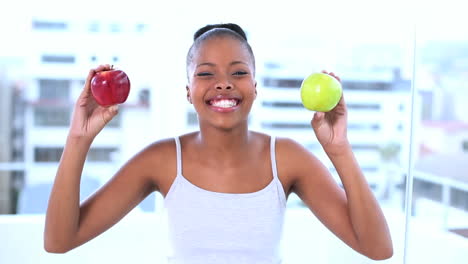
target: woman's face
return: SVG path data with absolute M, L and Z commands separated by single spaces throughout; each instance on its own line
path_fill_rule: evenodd
M 232 129 L 240 125 L 247 125 L 247 121 L 249 113 L 256 95 L 256 83 L 254 76 L 253 59 L 245 46 L 238 40 L 229 36 L 219 36 L 207 40 L 200 44 L 198 48 L 194 52 L 192 62 L 188 67 L 188 74 L 189 82 L 187 86 L 187 98 L 194 106 L 198 114 L 200 125 L 209 125 L 226 130 Z

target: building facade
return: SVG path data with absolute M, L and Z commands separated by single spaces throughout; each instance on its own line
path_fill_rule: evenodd
M 26 54 L 28 78 L 23 99 L 25 103 L 24 116 L 24 182 L 18 204 L 18 213 L 43 213 L 67 136 L 75 102 L 82 90 L 88 71 L 100 64 L 112 64 L 126 72 L 131 80 L 131 92 L 126 102 L 120 106 L 119 113 L 96 138 L 88 154 L 82 178 L 81 194 L 83 199 L 110 178 L 126 159 L 133 155 L 151 139 L 151 132 L 140 127 L 151 119 L 150 100 L 151 82 L 139 73 L 147 58 L 138 53 L 141 43 L 147 43 L 148 24 L 144 21 L 114 21 L 89 19 L 76 20 L 48 17 L 33 17 L 31 23 L 31 38 L 32 44 Z M 154 203 L 149 208 L 154 208 Z

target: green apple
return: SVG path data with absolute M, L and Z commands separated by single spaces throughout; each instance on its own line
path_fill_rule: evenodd
M 300 90 L 302 103 L 304 107 L 312 111 L 327 112 L 333 109 L 338 103 L 341 98 L 342 92 L 342 87 L 340 82 L 334 77 L 328 74 L 322 73 L 313 73 L 303 80 Z

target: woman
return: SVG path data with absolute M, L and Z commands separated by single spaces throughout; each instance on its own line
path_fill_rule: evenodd
M 311 124 L 317 138 L 338 172 L 344 188 L 339 187 L 323 164 L 311 153 L 291 139 L 274 137 L 248 130 L 248 116 L 257 94 L 255 76 L 255 58 L 243 30 L 235 24 L 219 24 L 202 27 L 194 36 L 194 42 L 187 55 L 187 100 L 194 106 L 199 118 L 199 131 L 155 142 L 144 149 L 125 164 L 106 185 L 81 204 L 79 200 L 79 183 L 86 155 L 94 138 L 117 113 L 117 106 L 104 108 L 97 105 L 90 93 L 90 81 L 96 72 L 110 70 L 109 65 L 102 65 L 90 71 L 83 90 L 76 104 L 69 133 L 50 198 L 45 227 L 45 249 L 50 252 L 66 252 L 96 237 L 116 223 L 153 191 L 163 194 L 168 215 L 170 236 L 174 253 L 169 257 L 170 263 L 280 263 L 279 247 L 287 196 L 295 192 L 328 229 L 353 249 L 372 259 L 386 259 L 393 255 L 392 243 L 385 219 L 356 161 L 347 138 L 347 110 L 343 97 L 333 111 L 314 114 Z

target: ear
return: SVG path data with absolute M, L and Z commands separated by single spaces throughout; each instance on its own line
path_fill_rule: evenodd
M 192 102 L 190 94 L 190 90 L 188 85 L 186 85 L 187 97 L 188 102 L 191 104 L 192 104 Z
M 254 99 L 256 99 L 257 95 L 257 83 L 255 80 L 255 95 Z

